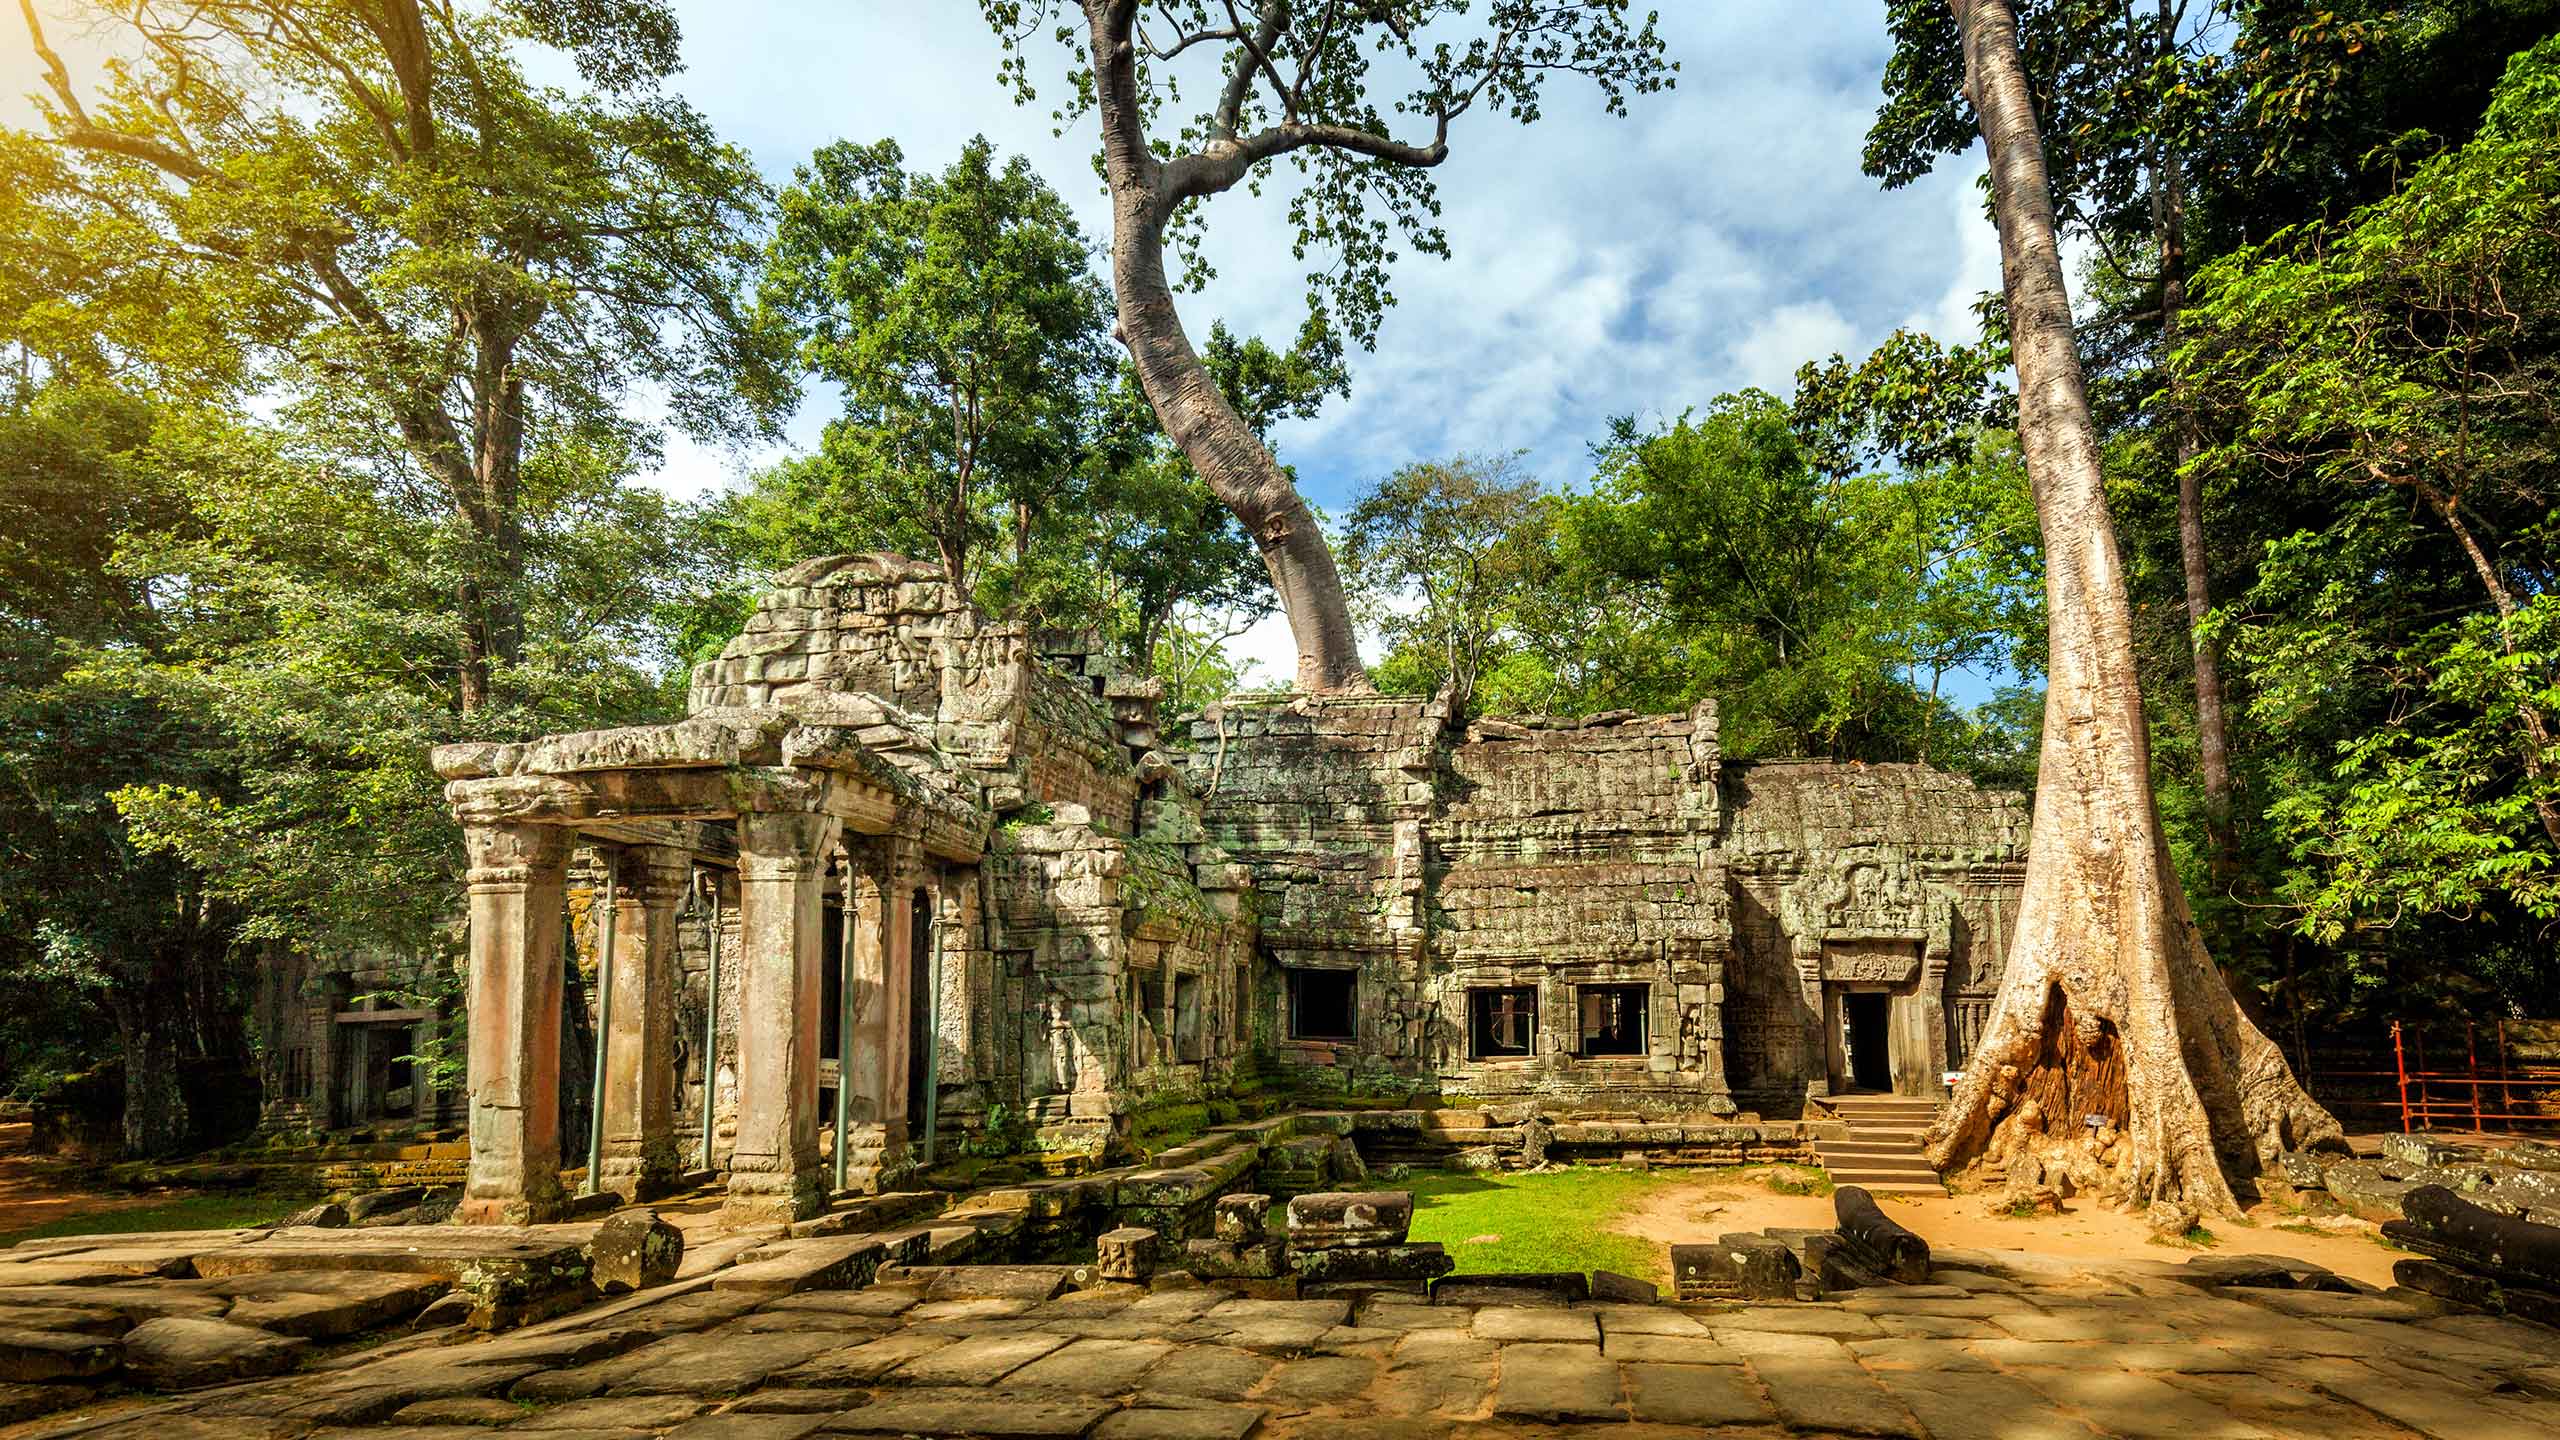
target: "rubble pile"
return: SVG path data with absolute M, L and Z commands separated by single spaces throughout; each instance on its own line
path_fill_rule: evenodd
M 2380 1159 L 2367 1159 L 2332 1153 L 2287 1153 L 2280 1158 L 2285 1180 L 2299 1191 L 2327 1194 L 2346 1212 L 2375 1224 L 2404 1219 L 2406 1197 L 2424 1186 L 2439 1186 L 2486 1210 L 2547 1225 L 2560 1225 L 2560 1146 L 2527 1141 L 2496 1147 L 2424 1133 L 2385 1135 Z

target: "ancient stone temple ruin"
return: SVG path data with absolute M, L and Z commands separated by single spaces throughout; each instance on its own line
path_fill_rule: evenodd
M 1530 1098 L 1551 1109 L 1667 1117 L 1798 1113 L 1810 1098 L 1858 1088 L 1934 1096 L 1969 1047 L 1993 993 L 2023 870 L 2024 802 L 1923 767 L 1723 762 L 1712 704 L 1685 715 L 1462 721 L 1431 702 L 1376 698 L 1244 697 L 1216 706 L 1179 736 L 1160 733 L 1159 691 L 1082 640 L 987 618 L 928 565 L 879 555 L 813 560 L 786 573 L 719 659 L 697 667 L 684 722 L 440 749 L 434 759 L 469 846 L 470 1165 L 464 1219 L 524 1221 L 562 1209 L 563 1122 L 585 1099 L 564 1077 L 564 975 L 594 988 L 598 1185 L 642 1197 L 695 1169 L 726 1170 L 730 1211 L 742 1221 L 809 1215 L 837 1185 L 869 1189 L 949 1143 L 1101 1156 L 1172 1109 L 1353 1094 Z

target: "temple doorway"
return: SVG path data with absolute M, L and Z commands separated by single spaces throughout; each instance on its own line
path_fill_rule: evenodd
M 1890 996 L 1880 992 L 1846 992 L 1840 996 L 1850 1084 L 1853 1090 L 1891 1092 L 1894 1088 L 1890 1044 Z

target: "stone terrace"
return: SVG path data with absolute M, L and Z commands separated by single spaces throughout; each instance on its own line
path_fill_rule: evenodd
M 1424 1304 L 1409 1296 L 1260 1301 L 1176 1282 L 1072 1291 L 1062 1266 L 888 1271 L 870 1288 L 771 1295 L 714 1287 L 711 1274 L 498 1338 L 415 1337 L 279 1380 L 47 1418 L 12 1434 L 154 1440 L 241 1436 L 451 1440 L 483 1435 L 778 1440 L 818 1434 L 1025 1437 L 1436 1437 L 1463 1434 L 1801 1434 L 1930 1437 L 2427 1437 L 2468 1440 L 2560 1435 L 2560 1347 L 2546 1328 L 2379 1295 L 2225 1285 L 2252 1272 L 2236 1261 L 2065 1263 L 2009 1252 L 1940 1251 L 1933 1284 L 1854 1292 L 1830 1302 L 1770 1305 Z

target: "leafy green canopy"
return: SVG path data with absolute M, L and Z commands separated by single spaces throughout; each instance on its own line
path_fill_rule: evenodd
M 1835 410 L 1829 431 L 1812 432 L 1810 416 L 1763 393 L 1745 391 L 1654 430 L 1619 421 L 1587 491 L 1545 495 L 1508 463 L 1469 459 L 1407 467 L 1373 489 L 1347 517 L 1343 554 L 1391 651 L 1377 676 L 1390 691 L 1451 692 L 1485 711 L 1673 710 L 1715 698 L 1731 754 L 1937 760 L 2010 782 L 2031 775 L 2033 724 L 2013 698 L 1985 714 L 1964 715 L 1938 693 L 1948 673 L 2006 669 L 2031 682 L 2042 628 L 2032 513 L 2013 443 L 1978 427 L 1942 438 L 1929 469 L 1896 475 L 1816 463 L 1848 458 L 1855 422 Z M 1874 393 L 1838 405 L 1885 403 Z
M 544 447 L 646 460 L 658 431 L 626 413 L 645 399 L 700 435 L 741 433 L 783 400 L 772 343 L 734 303 L 766 192 L 751 163 L 659 85 L 677 66 L 674 20 L 655 0 L 469 6 L 425 0 L 201 6 L 122 0 L 104 18 L 146 57 L 85 88 L 30 26 L 49 80 L 42 131 L 0 133 L 0 223 L 17 239 L 0 258 L 0 332 L 65 375 L 118 375 L 177 395 L 261 406 L 369 475 L 407 511 L 443 513 L 431 543 L 452 554 L 463 704 L 486 705 L 519 654 L 532 595 L 520 563 L 527 452 Z M 528 42 L 565 46 L 591 88 L 576 95 L 530 84 L 516 58 Z
M 2223 398 L 2228 440 L 2202 461 L 2224 473 L 2265 476 L 2321 495 L 2336 518 L 2271 542 L 2235 639 L 2261 686 L 2252 717 L 2298 747 L 2269 816 L 2295 862 L 2282 891 L 2306 933 L 2326 942 L 2422 916 L 2560 915 L 2560 751 L 2551 738 L 2560 689 L 2551 643 L 2560 614 L 2551 463 L 2560 452 L 2560 413 L 2552 403 L 2560 308 L 2560 40 L 2548 40 L 2511 62 L 2474 140 L 2415 169 L 2399 192 L 2334 224 L 2299 227 L 2227 256 L 2204 274 L 2195 337 L 2177 359 L 2199 389 Z M 2378 693 L 2386 705 L 2379 722 L 2356 698 Z
M 1097 388 L 1109 373 L 1107 296 L 1091 271 L 1087 244 L 1068 206 L 1018 156 L 1001 166 L 982 136 L 941 174 L 907 173 L 896 141 L 823 147 L 784 192 L 761 291 L 766 307 L 796 327 L 804 368 L 841 391 L 844 410 L 789 484 L 824 511 L 852 508 L 858 528 L 937 554 L 955 582 L 971 583 L 973 554 L 1011 525 L 1018 567 L 1044 514 L 1071 511 L 1079 499 L 1070 485 L 1092 444 Z

